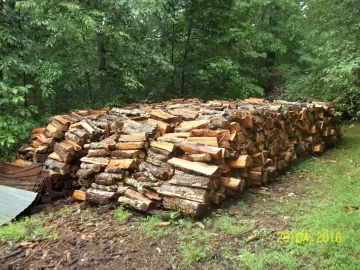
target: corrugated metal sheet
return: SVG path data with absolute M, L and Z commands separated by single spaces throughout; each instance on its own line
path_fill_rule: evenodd
M 48 171 L 42 170 L 41 164 L 27 165 L 21 165 L 10 163 L 3 163 L 0 167 L 0 185 L 8 186 L 34 192 L 40 192 L 43 187 L 45 179 L 48 175 Z
M 11 221 L 13 219 L 22 212 L 33 203 L 36 198 L 37 193 L 28 191 L 0 185 L 0 227 L 7 222 Z

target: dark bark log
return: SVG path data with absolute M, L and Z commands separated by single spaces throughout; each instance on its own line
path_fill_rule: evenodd
M 76 176 L 79 178 L 87 178 L 96 172 L 93 171 L 93 169 L 80 169 L 76 172 Z
M 207 194 L 206 190 L 192 187 L 182 186 L 177 186 L 173 185 L 163 184 L 160 188 L 158 192 L 160 194 L 165 196 L 183 198 L 181 199 L 186 199 L 199 202 L 202 203 L 206 203 L 207 201 Z
M 176 170 L 174 175 L 169 182 L 169 184 L 176 185 L 192 187 L 196 187 L 206 189 L 213 189 L 214 187 L 214 180 L 208 177 L 201 176 L 190 174 L 185 173 L 178 170 Z
M 164 208 L 173 210 L 180 211 L 185 214 L 190 215 L 197 216 L 201 216 L 207 210 L 208 206 L 208 204 L 199 203 L 197 202 L 179 198 L 167 197 L 166 196 L 163 200 L 163 204 Z
M 173 168 L 166 163 L 162 164 L 162 166 L 155 166 L 149 163 L 145 162 L 141 162 L 139 166 L 139 170 L 142 171 L 147 171 L 149 172 L 157 178 L 164 180 L 170 179 L 174 174 L 174 172 Z

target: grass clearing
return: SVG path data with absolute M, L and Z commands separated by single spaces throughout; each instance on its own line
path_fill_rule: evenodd
M 4 226 L 0 227 L 0 239 L 9 240 L 17 240 L 30 239 L 34 237 L 49 238 L 55 240 L 58 238 L 58 234 L 51 225 L 48 225 L 48 222 L 53 218 L 53 214 L 48 214 L 48 215 L 41 213 L 40 217 L 34 218 L 30 217 L 26 217 L 18 221 L 10 222 Z
M 277 206 L 274 210 L 276 214 L 287 214 L 292 222 L 287 223 L 289 236 L 288 243 L 273 243 L 259 252 L 249 252 L 257 243 L 251 243 L 241 250 L 242 256 L 239 268 L 252 269 L 266 269 L 272 267 L 278 267 L 286 269 L 295 269 L 301 266 L 305 269 L 358 269 L 360 249 L 360 212 L 357 208 L 360 204 L 360 125 L 343 126 L 344 139 L 338 147 L 329 150 L 323 155 L 303 161 L 296 168 L 296 173 L 310 179 L 313 183 L 302 188 L 303 195 L 299 198 L 290 199 L 285 203 Z M 299 233 L 299 241 L 296 241 L 296 233 Z M 308 241 L 305 236 L 309 237 Z
M 192 262 L 196 261 L 195 262 L 205 258 L 207 252 L 211 251 L 212 247 L 210 243 L 212 235 L 210 232 L 203 229 L 198 228 L 192 230 L 191 233 L 185 234 L 179 234 L 179 249 L 181 253 L 182 257 L 182 267 L 186 267 L 190 266 Z
M 149 216 L 143 219 L 142 228 L 142 230 L 146 236 L 150 237 L 161 238 L 166 236 L 169 235 L 169 228 L 163 227 L 159 225 L 162 221 L 163 223 L 163 219 L 159 216 L 153 215 L 155 216 Z
M 223 214 L 215 223 L 215 228 L 216 228 L 226 234 L 234 236 L 240 236 L 247 232 L 253 228 L 252 224 L 249 221 L 245 220 L 238 220 L 238 218 L 230 216 L 227 214 Z
M 127 211 L 123 206 L 118 206 L 114 211 L 114 215 L 116 219 L 120 222 L 124 222 L 128 221 L 131 216 L 133 215 Z

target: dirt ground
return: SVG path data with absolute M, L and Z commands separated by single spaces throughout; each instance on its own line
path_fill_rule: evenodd
M 97 208 L 80 209 L 78 203 L 67 200 L 60 200 L 47 204 L 39 205 L 31 210 L 31 215 L 36 217 L 41 212 L 53 212 L 53 216 L 46 224 L 55 228 L 58 233 L 58 239 L 35 239 L 11 243 L 4 241 L 0 242 L 0 248 L 8 247 L 12 243 L 13 247 L 0 254 L 0 269 L 178 269 L 182 268 L 207 269 L 236 269 L 236 260 L 241 257 L 239 253 L 239 245 L 247 249 L 247 243 L 258 241 L 259 245 L 249 247 L 250 252 L 255 253 L 264 246 L 272 244 L 276 241 L 278 231 L 285 231 L 290 221 L 286 215 L 280 215 L 276 210 L 277 205 L 285 204 L 287 200 L 294 200 L 307 195 L 301 191 L 304 184 L 315 185 L 310 180 L 293 173 L 288 172 L 266 187 L 248 189 L 238 198 L 232 198 L 220 206 L 212 208 L 205 218 L 190 221 L 196 226 L 196 222 L 210 224 L 225 213 L 237 220 L 246 221 L 253 225 L 250 230 L 238 237 L 235 237 L 217 230 L 210 226 L 203 229 L 211 231 L 212 235 L 210 244 L 212 248 L 204 257 L 197 261 L 193 261 L 189 267 L 182 266 L 182 254 L 179 249 L 179 234 L 188 234 L 187 229 L 175 225 L 171 227 L 171 233 L 164 237 L 150 237 L 143 233 L 141 216 L 133 215 L 128 222 L 120 222 L 114 218 L 112 210 L 100 215 Z M 222 248 L 226 244 L 230 249 L 232 260 L 223 254 Z M 239 207 L 239 201 L 243 201 L 246 207 Z M 67 214 L 61 214 L 63 209 L 69 209 Z M 258 238 L 259 232 L 263 240 Z

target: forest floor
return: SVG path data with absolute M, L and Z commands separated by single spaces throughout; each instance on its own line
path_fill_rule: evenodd
M 294 166 L 277 180 L 266 187 L 249 189 L 238 199 L 230 199 L 201 219 L 179 218 L 174 217 L 166 221 L 157 216 L 144 217 L 121 208 L 101 214 L 94 208 L 81 209 L 79 204 L 65 200 L 46 205 L 41 205 L 33 209 L 33 214 L 29 217 L 0 228 L 0 269 L 252 269 L 358 269 L 360 260 L 360 124 L 343 126 L 344 138 L 338 146 L 319 156 L 311 157 Z

